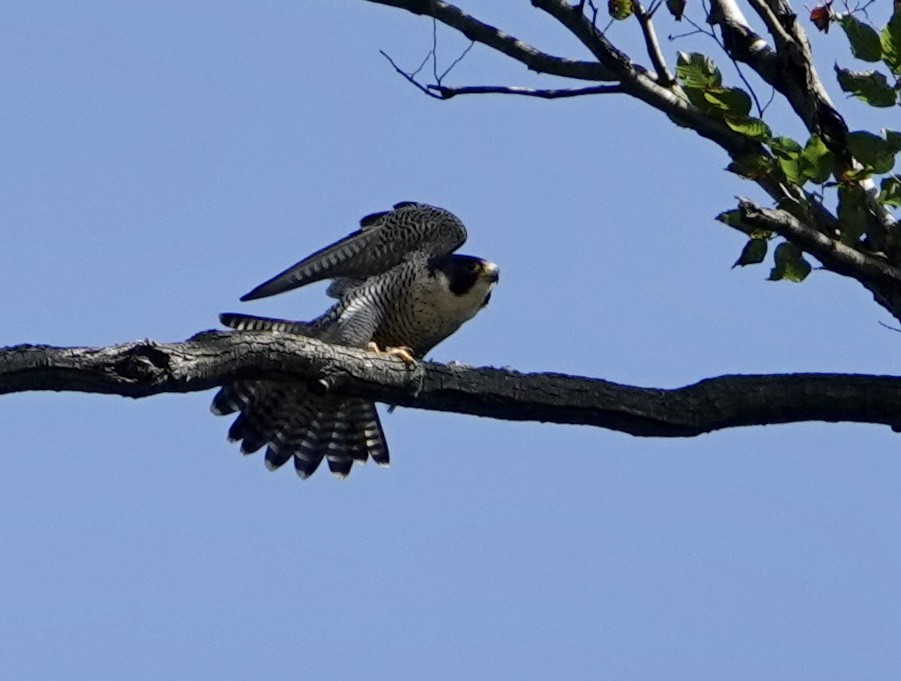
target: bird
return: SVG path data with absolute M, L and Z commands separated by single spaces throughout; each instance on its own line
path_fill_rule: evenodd
M 363 216 L 358 230 L 307 257 L 240 297 L 243 302 L 275 295 L 322 280 L 331 280 L 326 295 L 337 300 L 324 314 L 310 321 L 295 321 L 233 313 L 220 314 L 221 324 L 232 329 L 301 335 L 332 343 L 400 356 L 406 363 L 416 362 L 486 306 L 499 279 L 499 266 L 485 259 L 456 253 L 468 236 L 461 219 L 445 209 L 423 203 L 406 201 L 395 204 L 392 209 Z M 331 472 L 340 478 L 348 476 L 355 461 L 390 465 L 389 449 L 375 404 L 364 398 L 317 392 L 305 381 L 238 380 L 223 386 L 213 399 L 211 410 L 215 415 L 239 414 L 227 433 L 230 441 L 240 442 L 241 453 L 250 454 L 265 447 L 265 466 L 274 471 L 292 459 L 297 473 L 303 480 L 313 474 L 325 458 Z

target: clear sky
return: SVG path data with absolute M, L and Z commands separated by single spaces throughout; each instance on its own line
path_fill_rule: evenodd
M 734 430 L 686 440 L 640 439 L 592 428 L 517 423 L 400 409 L 383 419 L 393 456 L 392 468 L 357 467 L 343 483 L 322 471 L 303 483 L 290 470 L 268 473 L 259 455 L 244 458 L 224 439 L 230 420 L 209 414 L 210 393 L 133 400 L 97 395 L 34 393 L 0 397 L 3 468 L 0 487 L 0 677 L 5 679 L 320 678 L 461 679 L 887 679 L 901 676 L 901 439 L 883 427 L 813 424 Z M 2 229 L 0 344 L 102 345 L 144 338 L 175 342 L 215 325 L 222 310 L 310 319 L 328 305 L 322 285 L 245 305 L 237 297 L 296 260 L 354 229 L 358 218 L 404 199 L 430 202 L 458 213 L 471 232 L 463 251 L 499 262 L 502 278 L 487 310 L 433 352 L 435 360 L 591 375 L 638 385 L 674 387 L 726 372 L 838 371 L 898 374 L 898 335 L 877 322 L 892 322 L 857 283 L 817 271 L 802 285 L 766 283 L 767 267 L 730 270 L 744 242 L 712 218 L 742 194 L 762 199 L 753 186 L 723 172 L 725 153 L 639 104 L 618 96 L 551 102 L 498 97 L 463 97 L 444 103 L 424 97 L 394 73 L 379 48 L 410 68 L 430 49 L 431 23 L 405 13 L 360 2 L 45 2 L 7 0 L 0 5 L 0 218 Z M 466 6 L 545 48 L 584 57 L 577 46 L 527 3 L 481 1 Z M 451 78 L 455 84 L 553 84 L 476 46 Z M 879 125 L 860 104 L 842 105 L 852 128 Z M 441 59 L 449 62 L 465 42 L 441 31 Z M 777 107 L 770 123 L 785 134 L 800 132 Z M 715 46 L 685 40 L 663 45 L 667 53 Z M 820 64 L 833 95 L 832 52 Z M 628 46 L 627 30 L 617 25 L 611 35 Z

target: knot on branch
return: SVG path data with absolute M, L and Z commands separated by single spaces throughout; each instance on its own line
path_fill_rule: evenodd
M 137 383 L 155 382 L 168 380 L 171 375 L 171 368 L 169 355 L 148 342 L 135 345 L 126 352 L 124 357 L 114 364 L 114 371 L 124 379 Z

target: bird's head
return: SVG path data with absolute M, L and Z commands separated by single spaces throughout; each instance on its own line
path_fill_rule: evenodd
M 473 256 L 453 254 L 435 260 L 430 264 L 433 272 L 446 283 L 447 288 L 455 297 L 477 303 L 479 308 L 487 305 L 493 288 L 499 279 L 499 268 L 495 263 Z

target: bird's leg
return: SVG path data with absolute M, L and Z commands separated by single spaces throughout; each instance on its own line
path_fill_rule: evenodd
M 369 342 L 367 345 L 367 349 L 376 353 L 399 357 L 409 366 L 415 365 L 416 363 L 412 348 L 407 346 L 389 347 L 385 347 L 384 350 L 380 349 L 375 342 Z

